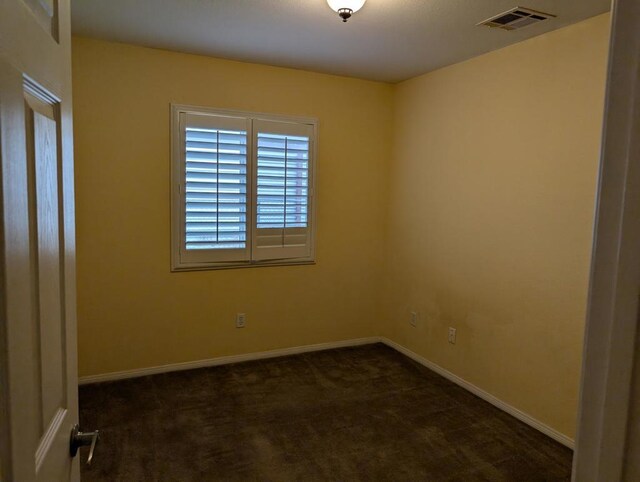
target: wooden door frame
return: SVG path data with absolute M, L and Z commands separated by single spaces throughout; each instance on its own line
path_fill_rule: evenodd
M 611 37 L 599 183 L 596 207 L 596 218 L 586 325 L 581 390 L 573 474 L 573 481 L 621 481 L 628 424 L 636 334 L 638 327 L 638 298 L 640 294 L 640 3 L 636 0 L 613 0 Z

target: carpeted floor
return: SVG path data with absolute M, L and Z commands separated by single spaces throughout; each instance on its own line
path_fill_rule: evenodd
M 100 428 L 102 436 L 93 465 L 82 469 L 83 482 L 116 481 L 360 481 L 549 481 L 570 480 L 572 451 L 384 345 L 378 344 L 174 373 L 80 387 L 81 426 L 88 430 Z

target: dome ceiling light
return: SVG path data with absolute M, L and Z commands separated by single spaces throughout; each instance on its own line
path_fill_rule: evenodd
M 342 18 L 343 22 L 347 22 L 348 19 L 356 12 L 361 9 L 364 4 L 366 0 L 327 0 L 330 7 Z

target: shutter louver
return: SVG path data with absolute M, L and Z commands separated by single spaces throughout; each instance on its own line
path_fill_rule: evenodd
M 250 266 L 255 265 L 306 264 L 314 261 L 315 206 L 314 202 L 315 152 L 317 120 L 309 118 L 277 116 L 177 105 L 172 105 L 172 167 L 171 262 L 173 270 L 195 270 Z
M 199 255 L 211 250 L 219 251 L 216 257 L 221 257 L 223 261 L 230 259 L 242 260 L 247 257 L 248 250 L 247 239 L 248 220 L 247 199 L 248 168 L 247 163 L 247 129 L 245 120 L 214 116 L 187 114 L 184 119 L 183 133 L 184 137 L 183 231 L 184 255 L 194 261 L 198 261 Z
M 308 204 L 309 144 L 309 139 L 305 137 L 288 136 L 276 134 L 258 133 L 257 148 L 257 228 L 268 228 L 307 227 Z
M 247 236 L 246 215 L 247 176 L 246 153 L 246 132 L 195 128 L 186 126 L 186 163 L 185 170 L 186 182 L 185 186 L 186 204 L 185 208 L 186 220 L 186 249 L 218 249 L 245 248 Z
M 256 167 L 256 233 L 254 241 L 253 259 L 260 260 L 295 258 L 302 258 L 310 256 L 310 162 L 312 126 L 282 122 L 255 120 L 254 125 L 256 152 L 255 157 Z

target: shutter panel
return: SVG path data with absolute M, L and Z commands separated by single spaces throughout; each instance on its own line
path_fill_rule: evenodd
M 180 117 L 181 144 L 182 148 L 181 180 L 181 261 L 189 263 L 210 262 L 248 261 L 250 257 L 250 248 L 247 234 L 250 215 L 247 202 L 249 181 L 248 150 L 248 135 L 250 124 L 247 119 L 217 115 L 182 113 Z
M 253 125 L 255 152 L 254 164 L 256 168 L 255 183 L 255 213 L 252 258 L 256 261 L 284 259 L 307 258 L 311 257 L 311 243 L 313 159 L 313 148 L 314 126 L 306 124 L 260 120 L 254 120 Z

